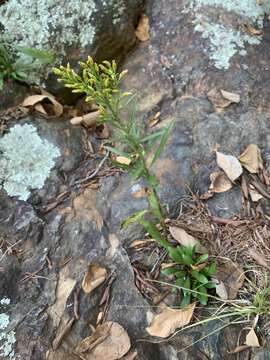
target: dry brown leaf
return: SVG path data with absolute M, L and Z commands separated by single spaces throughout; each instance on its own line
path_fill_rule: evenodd
M 231 155 L 227 155 L 217 151 L 216 153 L 217 163 L 220 168 L 224 171 L 227 176 L 232 182 L 236 180 L 242 174 L 243 170 L 241 164 L 238 159 L 234 156 Z
M 240 95 L 235 93 L 230 92 L 223 90 L 221 90 L 221 93 L 223 97 L 227 100 L 228 100 L 232 103 L 239 103 L 240 101 Z
M 70 121 L 70 123 L 74 125 L 78 125 L 82 124 L 86 126 L 87 127 L 91 127 L 95 126 L 100 115 L 100 111 L 98 110 L 97 110 L 81 116 L 73 117 Z
M 132 160 L 124 156 L 117 156 L 116 159 L 117 162 L 124 165 L 130 165 L 131 161 Z
M 140 19 L 136 31 L 135 29 L 135 34 L 138 39 L 143 42 L 144 42 L 150 39 L 150 30 L 149 19 L 147 15 L 143 14 Z
M 257 202 L 263 198 L 263 196 L 255 190 L 251 190 L 253 189 L 249 190 L 249 192 L 251 199 L 253 202 Z
M 143 240 L 135 240 L 131 243 L 130 248 L 132 248 L 140 246 L 145 246 L 151 243 L 155 242 L 155 240 L 153 239 L 145 239 Z
M 224 300 L 228 300 L 228 292 L 223 282 L 224 281 L 217 281 L 216 288 L 216 293 L 220 298 Z
M 231 105 L 231 101 L 227 99 L 225 99 L 217 89 L 213 88 L 207 94 L 208 98 L 212 103 L 217 111 L 219 112 Z
M 43 101 L 45 100 L 49 100 L 52 103 L 53 109 L 55 116 L 59 117 L 62 115 L 63 111 L 63 106 L 56 100 L 54 96 L 43 90 L 42 89 L 42 94 L 38 95 L 33 95 L 29 96 L 24 100 L 22 105 L 25 107 L 30 107 L 34 106 L 37 110 L 42 108 L 38 107 L 36 108 L 35 106 L 39 104 Z M 43 109 L 46 113 L 47 114 L 46 110 L 43 107 Z
M 214 277 L 216 279 L 221 283 L 221 281 L 224 285 L 226 289 L 228 296 L 228 300 L 232 300 L 236 298 L 238 293 L 238 292 L 243 285 L 245 278 L 244 274 L 244 270 L 238 264 L 231 262 L 230 262 L 225 265 L 223 265 L 219 266 L 216 273 Z
M 233 185 L 232 184 L 231 182 L 224 172 L 220 171 L 219 171 L 211 173 L 210 176 L 211 183 L 210 187 L 210 190 L 216 193 L 220 193 L 225 192 L 231 189 Z
M 161 112 L 157 112 L 154 116 L 149 119 L 149 127 L 151 127 L 151 128 L 155 126 L 160 120 L 160 118 Z
M 238 346 L 232 350 L 227 352 L 229 353 L 227 354 L 234 354 L 239 353 L 248 349 L 249 348 L 251 347 L 247 345 L 240 345 Z
M 94 263 L 89 265 L 88 270 L 83 279 L 82 283 L 82 287 L 85 293 L 89 294 L 90 293 L 101 284 L 104 282 L 107 276 L 107 272 L 105 268 L 102 267 L 97 264 Z
M 242 165 L 251 173 L 258 173 L 260 169 L 264 168 L 263 167 L 263 163 L 261 155 L 261 152 L 259 148 L 256 144 L 250 144 L 246 149 L 238 158 Z
M 266 260 L 263 254 L 259 254 L 256 250 L 251 248 L 248 252 L 249 252 L 250 257 L 255 260 L 258 264 L 259 265 L 265 267 L 266 269 L 270 269 L 269 265 Z
M 244 27 L 247 32 L 251 35 L 259 36 L 263 35 L 263 30 L 256 28 L 252 25 L 250 23 L 246 23 L 245 25 L 244 23 Z
M 247 346 L 255 347 L 259 347 L 261 346 L 259 340 L 253 327 L 251 329 L 246 336 L 246 340 L 245 342 Z
M 176 241 L 178 241 L 181 245 L 186 246 L 193 246 L 198 245 L 198 251 L 201 252 L 205 252 L 206 250 L 200 243 L 197 239 L 187 233 L 184 229 L 174 226 L 169 226 L 169 229 L 170 233 Z
M 90 336 L 86 338 L 76 347 L 75 352 L 80 355 L 81 358 L 85 360 L 114 360 L 121 359 L 129 350 L 131 346 L 130 340 L 128 335 L 124 328 L 120 324 L 113 322 L 107 322 L 97 327 L 94 333 Z
M 176 329 L 184 326 L 190 323 L 192 318 L 195 307 L 195 303 L 189 305 L 183 309 L 172 309 L 168 307 L 165 307 L 160 314 L 155 315 L 150 326 L 145 329 L 151 336 L 155 336 L 165 338 L 172 334 Z

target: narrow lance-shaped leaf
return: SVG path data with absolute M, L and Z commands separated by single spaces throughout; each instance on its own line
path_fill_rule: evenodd
M 159 221 L 161 221 L 163 220 L 163 216 L 161 210 L 159 202 L 156 195 L 155 195 L 154 191 L 151 191 L 149 197 L 149 202 L 151 210 L 156 217 L 157 217 Z
M 147 210 L 142 210 L 144 211 L 139 211 L 135 213 L 129 217 L 125 220 L 124 221 L 121 225 L 122 230 L 123 229 L 126 229 L 129 225 L 135 222 L 139 222 L 147 212 Z
M 173 121 L 169 126 L 165 129 L 160 141 L 158 148 L 156 150 L 152 161 L 150 167 L 154 164 L 161 154 L 167 142 L 171 131 L 174 125 Z
M 167 241 L 167 240 L 163 238 L 160 232 L 156 226 L 152 222 L 142 219 L 144 220 L 140 220 L 140 222 L 153 239 L 154 239 L 162 246 L 167 249 L 172 245 Z

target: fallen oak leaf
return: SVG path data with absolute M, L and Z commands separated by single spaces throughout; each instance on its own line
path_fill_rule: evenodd
M 237 158 L 235 156 L 223 154 L 223 153 L 216 151 L 216 157 L 218 166 L 223 170 L 229 179 L 233 182 L 242 174 L 243 170 L 241 164 Z
M 231 189 L 233 185 L 232 184 L 231 182 L 224 172 L 220 171 L 218 171 L 210 174 L 210 178 L 211 182 L 209 190 L 210 189 L 212 192 L 216 193 L 220 193 L 225 192 Z
M 270 267 L 267 262 L 263 254 L 259 254 L 255 249 L 249 249 L 248 254 L 249 252 L 250 257 L 257 262 L 257 264 L 264 267 L 269 270 L 270 268 Z
M 82 283 L 82 289 L 83 289 L 85 293 L 89 294 L 90 293 L 96 288 L 104 282 L 107 276 L 107 270 L 97 264 L 93 263 L 88 266 L 88 268 L 87 272 L 84 277 Z
M 143 42 L 144 42 L 150 39 L 150 30 L 149 19 L 147 15 L 143 14 L 140 18 L 138 25 L 135 31 L 135 34 L 138 39 Z
M 174 239 L 182 245 L 185 246 L 195 246 L 195 244 L 198 248 L 197 251 L 202 253 L 206 252 L 206 250 L 200 243 L 197 239 L 190 235 L 183 229 L 176 226 L 169 226 L 169 229 L 170 233 Z
M 245 278 L 244 273 L 244 269 L 243 271 L 242 267 L 235 263 L 231 262 L 230 262 L 225 265 L 220 265 L 217 270 L 214 277 L 216 279 L 221 283 L 221 281 L 224 285 L 228 295 L 228 300 L 232 300 L 236 298 L 239 290 L 243 286 Z
M 44 94 L 35 95 L 31 95 L 29 96 L 23 101 L 22 106 L 27 107 L 33 107 L 38 111 L 42 108 L 38 107 L 36 109 L 36 105 L 40 104 L 41 102 L 45 100 L 49 100 L 53 106 L 53 109 L 55 116 L 59 117 L 62 115 L 63 111 L 63 107 L 54 97 L 54 96 L 44 91 Z M 44 106 L 42 112 L 43 114 L 44 112 Z M 47 112 L 46 110 L 46 114 L 48 114 Z
M 245 342 L 247 346 L 254 347 L 261 347 L 259 340 L 254 329 L 254 327 L 253 326 L 246 336 L 246 340 Z
M 251 173 L 258 173 L 260 169 L 263 169 L 263 160 L 262 162 L 261 152 L 259 148 L 256 144 L 250 144 L 245 150 L 238 158 L 238 159 L 243 166 L 244 167 Z
M 160 314 L 155 315 L 150 326 L 145 329 L 151 336 L 155 336 L 165 338 L 171 335 L 176 329 L 184 326 L 189 324 L 192 318 L 196 304 L 194 303 L 189 305 L 183 309 L 172 309 L 168 307 L 165 307 Z
M 121 359 L 129 350 L 131 346 L 130 340 L 128 335 L 124 328 L 119 324 L 115 322 L 107 322 L 97 327 L 97 328 L 92 335 L 86 338 L 76 347 L 75 351 L 82 359 L 87 360 L 114 360 Z
M 232 103 L 239 103 L 240 101 L 240 95 L 235 93 L 230 92 L 223 90 L 221 90 L 221 93 L 223 97 L 227 100 L 228 100 Z

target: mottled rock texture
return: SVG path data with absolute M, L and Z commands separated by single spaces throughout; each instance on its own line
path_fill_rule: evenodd
M 89 323 L 95 326 L 104 285 L 97 289 L 89 296 L 80 291 L 79 317 L 57 350 L 52 351 L 52 341 L 62 328 L 64 322 L 73 317 L 74 293 L 81 282 L 89 263 L 94 261 L 107 268 L 108 273 L 116 273 L 116 279 L 112 286 L 111 302 L 108 311 L 108 319 L 118 321 L 128 330 L 133 346 L 138 352 L 138 360 L 234 360 L 236 355 L 228 353 L 237 345 L 239 329 L 232 327 L 216 331 L 222 324 L 212 323 L 205 327 L 182 333 L 169 342 L 158 344 L 136 341 L 147 336 L 145 329 L 149 315 L 148 303 L 135 286 L 132 268 L 127 252 L 130 241 L 141 236 L 140 229 L 134 227 L 126 233 L 119 232 L 119 223 L 134 211 L 146 207 L 146 199 L 133 196 L 140 185 L 132 183 L 128 175 L 108 176 L 102 179 L 100 189 L 85 188 L 78 189 L 74 184 L 81 175 L 93 171 L 102 158 L 98 155 L 93 159 L 84 160 L 82 141 L 83 130 L 71 126 L 66 122 L 29 118 L 19 121 L 36 126 L 40 135 L 60 148 L 62 156 L 56 161 L 56 165 L 42 190 L 33 190 L 27 203 L 8 196 L 3 189 L 0 193 L 0 235 L 7 241 L 21 241 L 15 249 L 23 249 L 22 253 L 5 256 L 1 261 L 0 300 L 7 297 L 12 300 L 7 310 L 10 321 L 10 329 L 15 329 L 17 342 L 13 349 L 24 360 L 43 359 L 46 352 L 49 360 L 76 360 L 71 349 L 89 334 Z M 156 165 L 156 170 L 161 182 L 160 192 L 172 215 L 179 215 L 183 201 L 189 198 L 191 192 L 201 194 L 207 190 L 210 182 L 209 175 L 216 167 L 214 150 L 218 143 L 220 151 L 239 154 L 252 142 L 262 148 L 263 158 L 269 162 L 269 106 L 270 84 L 269 80 L 270 34 L 268 22 L 265 22 L 264 33 L 257 46 L 245 44 L 246 56 L 236 52 L 227 64 L 228 70 L 217 68 L 214 60 L 209 58 L 212 44 L 194 29 L 194 9 L 187 7 L 185 1 L 173 0 L 153 1 L 149 11 L 151 30 L 151 41 L 140 44 L 124 65 L 130 70 L 124 85 L 125 89 L 137 91 L 139 111 L 148 132 L 162 127 L 170 121 L 175 121 L 175 127 L 164 153 Z M 239 212 L 242 202 L 241 193 L 235 188 L 228 192 L 214 197 L 206 202 L 211 215 L 229 217 Z M 235 27 L 240 26 L 243 14 L 238 14 L 232 0 L 226 4 L 216 0 L 189 2 L 206 6 L 208 13 Z M 213 89 L 237 92 L 242 97 L 240 102 L 218 113 L 206 94 Z M 265 360 L 269 358 L 269 347 L 257 351 L 249 350 L 238 354 L 240 359 Z M 43 212 L 45 205 L 52 204 L 64 191 L 70 191 L 67 200 L 47 213 Z M 147 127 L 148 119 L 158 111 L 162 114 L 160 123 L 152 130 Z M 29 272 L 33 273 L 42 268 L 34 279 L 23 280 Z M 203 336 L 207 337 L 202 341 L 189 346 Z M 256 1 L 243 3 L 253 4 L 257 9 Z M 50 260 L 51 267 L 46 259 L 46 254 Z M 205 336 L 213 332 L 211 337 Z

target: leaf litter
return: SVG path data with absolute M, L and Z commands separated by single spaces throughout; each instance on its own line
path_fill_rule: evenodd
M 146 330 L 151 336 L 155 336 L 165 338 L 169 336 L 174 333 L 177 328 L 183 327 L 189 324 L 193 316 L 194 311 L 196 304 L 192 303 L 183 309 L 172 309 L 168 307 L 163 308 L 161 313 L 155 315 L 149 327 L 146 328 Z

